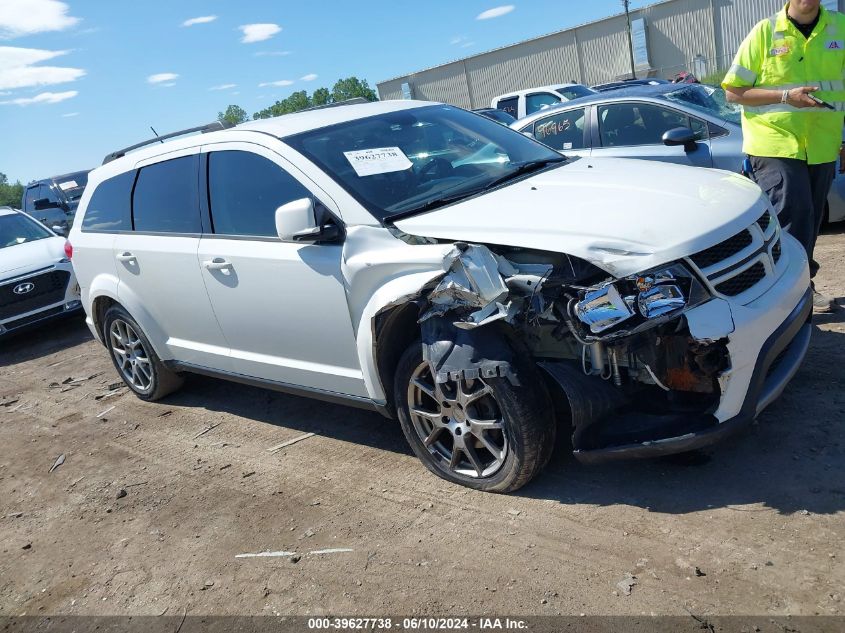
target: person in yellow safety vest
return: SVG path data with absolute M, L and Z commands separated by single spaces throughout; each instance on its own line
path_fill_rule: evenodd
M 813 257 L 813 251 L 824 216 L 826 201 L 836 171 L 836 159 L 842 155 L 843 121 L 845 114 L 845 15 L 822 8 L 819 0 L 791 0 L 779 13 L 758 23 L 742 43 L 734 61 L 722 83 L 729 101 L 743 105 L 742 123 L 744 143 L 743 150 L 750 158 L 755 180 L 768 195 L 781 223 L 806 248 L 812 277 L 820 267 Z M 817 292 L 813 284 L 813 304 L 815 312 L 829 312 L 835 307 L 832 300 Z

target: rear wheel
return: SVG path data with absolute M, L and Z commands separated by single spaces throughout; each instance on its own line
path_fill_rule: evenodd
M 168 369 L 156 355 L 149 341 L 136 321 L 121 306 L 115 305 L 106 312 L 104 323 L 104 338 L 114 365 L 124 382 L 142 400 L 153 401 L 160 399 L 178 389 L 183 383 L 182 377 Z
M 505 378 L 451 380 L 445 383 L 436 383 L 428 363 L 422 359 L 421 343 L 417 341 L 409 347 L 401 359 L 396 372 L 394 393 L 401 425 L 406 438 L 417 456 L 432 472 L 445 479 L 472 488 L 494 492 L 512 492 L 530 481 L 548 461 L 554 445 L 555 423 L 549 396 L 530 364 L 521 367 L 519 373 L 521 386 L 514 386 Z

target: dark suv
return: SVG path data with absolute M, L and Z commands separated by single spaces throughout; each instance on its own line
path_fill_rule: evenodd
M 48 178 L 26 185 L 21 202 L 21 210 L 58 232 L 67 234 L 88 179 L 88 170 Z

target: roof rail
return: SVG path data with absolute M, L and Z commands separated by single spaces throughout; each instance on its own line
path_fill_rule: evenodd
M 159 136 L 130 146 L 113 152 L 105 156 L 102 164 L 104 165 L 118 158 L 125 156 L 129 152 L 159 142 L 172 138 L 196 132 L 206 133 L 216 131 L 224 130 L 234 126 L 232 122 L 218 120 L 208 124 L 178 131 Z
M 300 112 L 317 110 L 322 109 L 343 106 L 361 104 L 369 103 L 369 100 L 363 97 L 355 97 L 345 100 L 321 105 L 313 106 L 300 110 Z

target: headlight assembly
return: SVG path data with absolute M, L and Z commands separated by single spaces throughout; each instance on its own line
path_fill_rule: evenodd
M 647 272 L 586 289 L 574 305 L 573 312 L 580 321 L 589 327 L 591 334 L 599 334 L 612 329 L 624 322 L 627 330 L 649 327 L 668 318 L 673 317 L 690 308 L 709 300 L 709 294 L 695 276 L 681 263 L 662 266 Z

